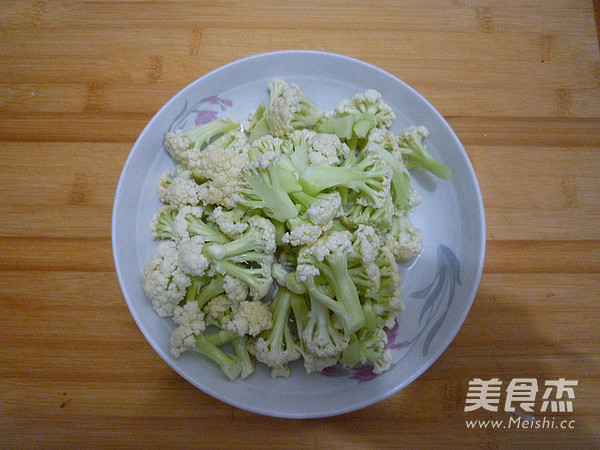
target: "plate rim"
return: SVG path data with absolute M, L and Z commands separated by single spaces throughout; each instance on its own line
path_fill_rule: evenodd
M 325 51 L 300 49 L 302 50 L 280 50 L 254 54 L 232 61 L 214 69 L 194 80 L 173 95 L 149 120 L 136 139 L 129 152 L 119 177 L 114 197 L 111 221 L 111 242 L 116 273 L 123 297 L 133 318 L 145 339 L 164 361 L 179 375 L 195 387 L 209 395 L 225 403 L 247 411 L 269 416 L 285 418 L 319 418 L 344 414 L 364 408 L 379 402 L 402 390 L 429 369 L 449 347 L 462 327 L 471 309 L 477 293 L 482 276 L 487 242 L 484 204 L 480 186 L 470 158 L 455 132 L 442 115 L 424 96 L 401 79 L 389 72 L 368 62 L 349 56 Z M 339 410 L 319 412 L 269 411 L 236 401 L 219 392 L 204 387 L 173 364 L 154 343 L 154 339 L 143 324 L 130 299 L 118 255 L 117 240 L 117 222 L 120 203 L 120 195 L 126 182 L 125 177 L 134 158 L 134 151 L 146 133 L 168 107 L 208 77 L 213 77 L 224 71 L 253 60 L 276 57 L 283 57 L 306 56 L 332 58 L 339 58 L 353 64 L 358 64 L 369 70 L 373 70 L 399 83 L 428 106 L 431 112 L 447 127 L 460 150 L 473 184 L 477 205 L 480 238 L 478 261 L 470 291 L 464 297 L 465 305 L 458 320 L 453 321 L 447 340 L 435 349 L 412 375 L 392 388 L 384 390 L 378 395 L 372 397 L 367 400 Z

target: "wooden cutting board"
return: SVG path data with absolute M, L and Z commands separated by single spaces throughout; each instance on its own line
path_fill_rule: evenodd
M 269 1 L 45 1 L 3 0 L 0 11 L 0 448 L 60 447 L 223 448 L 229 447 L 382 448 L 478 447 L 593 448 L 600 446 L 600 331 L 600 57 L 592 2 L 583 0 L 506 0 L 494 2 L 471 0 L 285 2 Z M 166 365 L 147 343 L 129 313 L 118 284 L 112 258 L 110 228 L 115 189 L 127 155 L 143 127 L 167 100 L 196 78 L 228 62 L 256 53 L 292 48 L 330 51 L 362 59 L 396 75 L 424 95 L 446 118 L 463 143 L 477 173 L 485 204 L 488 241 L 484 271 L 474 306 L 456 339 L 432 367 L 405 389 L 382 402 L 354 413 L 320 420 L 285 420 L 260 416 L 219 402 L 190 385 Z M 507 386 L 515 379 L 535 379 L 539 385 L 534 420 L 553 419 L 553 426 L 509 425 L 519 417 L 506 410 Z M 504 383 L 499 411 L 465 411 L 469 382 L 497 378 Z M 576 381 L 570 411 L 540 414 L 544 382 L 561 379 Z M 503 420 L 500 426 L 470 420 Z

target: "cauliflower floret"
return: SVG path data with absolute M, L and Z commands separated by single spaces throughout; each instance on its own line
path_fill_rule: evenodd
M 250 145 L 247 135 L 243 131 L 239 130 L 232 130 L 224 135 L 216 141 L 215 140 L 215 145 L 224 148 L 228 148 L 233 150 L 237 153 L 241 155 L 247 155 Z
M 212 140 L 216 136 L 220 134 L 229 132 L 238 128 L 240 124 L 238 120 L 234 118 L 220 118 L 212 121 L 208 123 L 199 125 L 190 130 L 186 131 L 179 130 L 166 133 L 164 143 L 166 148 L 174 159 L 186 165 L 192 160 L 196 159 L 202 147 Z
M 235 194 L 241 181 L 241 176 L 243 168 L 247 165 L 248 159 L 246 153 L 240 153 L 232 146 L 223 148 L 211 143 L 204 151 L 198 153 L 198 157 L 189 161 L 188 166 L 193 174 L 200 179 L 207 180 L 199 185 L 199 195 L 203 201 L 209 204 L 221 205 L 231 209 L 236 206 Z
M 301 251 L 300 254 L 304 252 L 311 252 L 318 261 L 322 261 L 334 251 L 339 251 L 343 253 L 351 252 L 352 248 L 352 242 L 350 238 L 351 236 L 350 232 L 342 231 L 337 231 L 329 234 L 320 239 L 318 243 L 310 247 L 310 249 L 306 248 Z M 298 260 L 302 260 L 302 256 L 299 256 Z
M 355 232 L 356 239 L 355 244 L 361 257 L 362 261 L 361 261 L 366 274 L 366 277 L 373 282 L 372 286 L 366 290 L 366 295 L 371 296 L 379 290 L 380 286 L 380 272 L 379 267 L 375 262 L 377 255 L 382 244 L 381 239 L 373 227 L 361 224 Z
M 256 242 L 260 242 L 260 246 L 261 250 L 268 254 L 274 254 L 277 249 L 276 238 L 276 232 L 275 227 L 271 221 L 259 215 L 249 216 L 247 220 L 249 225 L 253 227 L 257 232 L 259 237 Z
M 286 365 L 290 362 L 296 360 L 300 357 L 300 353 L 297 348 L 283 349 L 274 349 L 270 346 L 268 341 L 261 337 L 255 341 L 253 351 L 257 360 L 271 368 L 271 373 L 273 377 L 280 375 L 287 376 L 286 373 L 289 369 L 286 370 Z
M 336 191 L 328 195 L 326 199 L 319 200 L 312 204 L 307 210 L 307 214 L 313 223 L 323 225 L 330 223 L 335 218 L 342 214 L 342 202 L 340 194 Z
M 339 359 L 339 355 L 335 355 L 330 357 L 317 357 L 317 356 L 307 352 L 303 353 L 304 368 L 307 374 L 314 372 L 320 372 L 329 367 L 333 366 L 337 363 Z
M 170 351 L 171 355 L 175 358 L 179 357 L 181 353 L 191 349 L 195 346 L 196 340 L 193 328 L 187 325 L 179 325 L 172 333 L 170 339 Z
M 278 159 L 279 155 L 276 151 L 270 150 L 260 153 L 258 153 L 255 158 L 244 167 L 244 170 L 248 171 L 259 170 L 264 170 L 268 168 L 272 163 Z
M 205 314 L 200 308 L 199 302 L 192 301 L 186 303 L 182 306 L 178 306 L 174 309 L 173 320 L 177 325 L 185 325 L 191 328 L 194 334 L 201 334 L 205 329 Z
M 224 210 L 221 206 L 217 206 L 212 212 L 208 219 L 217 224 L 222 232 L 231 238 L 244 232 L 248 227 L 248 223 L 242 220 L 245 215 L 245 210 L 240 207 L 230 210 Z
M 392 221 L 392 225 L 389 231 L 384 235 L 385 244 L 391 251 L 397 260 L 403 262 L 407 261 L 417 256 L 422 250 L 422 232 L 417 228 L 404 216 L 395 215 Z
M 179 258 L 175 242 L 171 240 L 167 240 L 160 243 L 151 257 L 145 265 L 143 276 L 143 289 L 148 298 L 152 301 L 152 305 L 159 316 L 164 317 L 171 317 L 175 308 L 185 297 L 188 288 L 191 284 L 191 280 L 180 267 Z
M 353 98 L 343 100 L 336 105 L 335 110 L 337 114 L 342 116 L 347 114 L 354 115 L 361 115 L 361 117 L 372 116 L 375 120 L 375 126 L 380 127 L 388 127 L 392 124 L 396 117 L 392 108 L 384 102 L 381 93 L 373 89 L 367 89 L 366 91 L 356 94 Z
M 298 84 L 294 83 L 287 83 L 282 80 L 276 79 L 269 84 L 270 96 L 269 106 L 266 112 L 266 118 L 271 134 L 276 137 L 283 137 L 297 128 L 301 128 L 310 127 L 316 124 L 322 115 L 322 113 L 314 103 L 304 95 Z
M 175 239 L 174 228 L 175 219 L 179 211 L 174 207 L 170 205 L 162 205 L 159 209 L 153 216 L 149 225 L 149 230 L 153 240 L 164 239 Z
M 242 301 L 231 319 L 226 325 L 227 329 L 236 333 L 241 336 L 246 335 L 255 336 L 264 330 L 270 329 L 273 325 L 272 314 L 267 305 L 261 301 Z
M 293 226 L 293 229 L 282 235 L 282 242 L 294 246 L 310 245 L 317 241 L 323 231 L 323 227 L 306 222 Z
M 334 134 L 322 133 L 317 133 L 310 140 L 311 148 L 308 155 L 309 162 L 314 165 L 323 163 L 330 165 L 338 165 L 350 154 L 350 150 L 348 146 L 340 141 L 339 137 Z
M 204 307 L 204 311 L 206 315 L 206 319 L 207 325 L 213 324 L 222 328 L 226 327 L 227 323 L 231 320 L 232 314 L 236 312 L 239 306 L 240 302 L 232 299 L 225 294 L 221 294 L 210 300 Z
M 189 224 L 187 217 L 189 215 L 196 218 L 201 220 L 204 214 L 204 208 L 200 206 L 186 206 L 178 211 L 178 212 L 174 219 L 173 226 L 173 232 L 174 236 L 178 239 L 182 239 L 191 236 L 188 230 Z
M 209 260 L 203 255 L 202 251 L 204 247 L 204 240 L 202 236 L 191 236 L 193 237 L 182 238 L 177 244 L 178 255 L 181 269 L 186 273 L 192 276 L 203 276 L 209 266 Z
M 384 147 L 387 151 L 391 152 L 400 151 L 400 146 L 399 148 L 398 142 L 394 133 L 387 129 L 378 127 L 371 130 L 368 135 L 368 141 L 367 146 L 373 145 L 371 143 L 376 143 Z
M 398 135 L 398 140 L 400 141 L 408 139 L 412 135 L 420 135 L 424 138 L 427 138 L 429 135 L 429 131 L 426 127 L 421 125 L 422 126 L 409 126 L 404 128 Z
M 224 281 L 223 288 L 227 296 L 233 301 L 240 302 L 244 300 L 248 297 L 249 293 L 249 289 L 247 284 L 240 280 L 228 275 L 224 275 Z
M 318 241 L 313 244 L 303 247 L 300 251 L 298 257 L 298 262 L 296 270 L 296 277 L 298 282 L 305 282 L 310 278 L 319 275 L 319 269 L 312 264 L 301 262 L 308 261 L 313 257 L 318 261 L 322 261 L 334 251 L 338 251 L 342 253 L 348 253 L 352 251 L 353 244 L 350 238 L 350 232 L 342 231 L 334 231 L 321 237 Z
M 293 218 L 288 220 L 287 224 L 289 231 L 283 234 L 281 239 L 283 243 L 289 244 L 295 246 L 309 245 L 315 243 L 321 235 L 333 227 L 333 219 L 342 214 L 342 206 L 341 197 L 338 192 L 334 192 L 314 202 L 301 217 Z
M 200 187 L 196 181 L 192 178 L 192 172 L 189 170 L 184 170 L 176 173 L 174 178 L 168 170 L 162 174 L 157 189 L 157 193 L 160 200 L 176 208 L 180 208 L 186 205 L 190 205 L 195 206 L 199 204 L 200 200 Z
M 319 269 L 313 265 L 309 264 L 298 264 L 296 270 L 296 278 L 298 282 L 305 282 L 309 279 L 318 276 L 320 273 Z

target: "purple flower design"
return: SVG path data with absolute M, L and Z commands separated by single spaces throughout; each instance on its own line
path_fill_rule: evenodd
M 321 374 L 325 376 L 332 377 L 336 377 L 341 376 L 347 373 L 340 365 L 335 365 L 326 368 L 321 371 Z
M 370 366 L 360 366 L 354 369 L 354 374 L 350 378 L 357 380 L 360 383 L 372 380 L 377 376 L 373 371 L 373 368 Z
M 195 124 L 198 125 L 205 124 L 217 119 L 217 113 L 216 111 L 201 109 L 203 110 L 195 110 L 196 115 Z
M 190 106 L 188 102 L 186 101 L 181 111 L 174 119 L 169 129 L 170 130 L 176 130 L 183 129 L 190 126 L 186 122 L 191 118 L 188 116 L 192 115 L 194 122 L 196 126 L 208 123 L 219 118 L 218 117 L 220 111 L 224 111 L 228 108 L 233 106 L 232 100 L 221 98 L 219 95 L 215 94 L 202 99 Z
M 409 345 L 411 341 L 406 341 L 396 342 L 398 335 L 398 321 L 396 320 L 392 328 L 384 329 L 388 337 L 388 341 L 384 348 L 389 349 L 396 349 L 405 347 Z
M 219 105 L 222 111 L 225 111 L 227 107 L 231 107 L 233 104 L 231 100 L 227 99 L 223 99 L 221 98 L 217 95 L 212 95 L 206 99 L 207 102 L 212 105 Z

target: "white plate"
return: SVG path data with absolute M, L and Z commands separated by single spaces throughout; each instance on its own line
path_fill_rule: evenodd
M 482 198 L 473 168 L 459 140 L 442 116 L 418 93 L 396 77 L 367 63 L 335 54 L 311 51 L 282 51 L 253 56 L 228 64 L 202 77 L 185 88 L 164 105 L 149 123 L 136 141 L 126 162 L 117 187 L 113 209 L 112 232 L 114 258 L 118 277 L 125 299 L 136 322 L 149 343 L 174 370 L 194 385 L 217 399 L 243 409 L 267 415 L 294 418 L 324 417 L 353 411 L 383 400 L 406 386 L 427 369 L 448 346 L 462 325 L 475 297 L 483 266 L 485 246 L 485 224 Z M 162 145 L 166 130 L 192 127 L 196 121 L 206 121 L 215 117 L 233 116 L 242 120 L 263 100 L 268 100 L 267 83 L 275 78 L 297 82 L 308 96 L 316 101 L 322 109 L 329 110 L 340 100 L 371 87 L 378 90 L 398 115 L 392 130 L 397 132 L 407 125 L 425 125 L 430 132 L 427 142 L 430 153 L 453 169 L 453 179 L 447 183 L 421 171 L 415 170 L 413 184 L 424 199 L 413 213 L 412 220 L 423 231 L 424 245 L 422 253 L 413 263 L 402 267 L 404 274 L 403 292 L 407 309 L 398 317 L 398 328 L 392 337 L 394 360 L 392 369 L 376 377 L 367 370 L 330 370 L 323 374 L 305 374 L 301 366 L 293 367 L 290 378 L 271 379 L 266 369 L 258 363 L 256 373 L 244 380 L 228 381 L 217 367 L 196 354 L 185 354 L 174 360 L 169 353 L 169 337 L 174 324 L 157 316 L 143 292 L 141 282 L 143 267 L 156 246 L 148 231 L 149 220 L 160 205 L 155 191 L 160 173 L 175 166 Z

